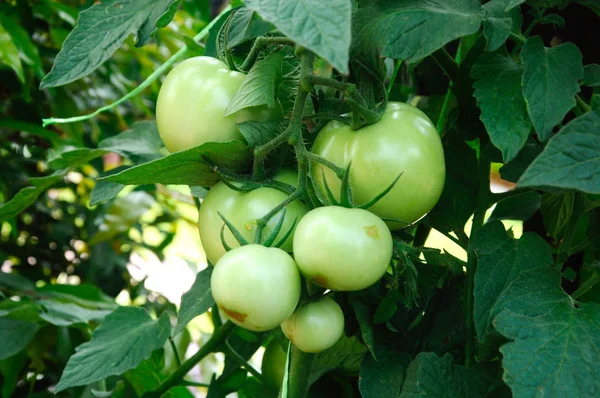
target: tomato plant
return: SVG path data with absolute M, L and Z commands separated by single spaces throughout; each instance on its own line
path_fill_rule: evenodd
M 392 237 L 385 223 L 375 215 L 365 210 L 328 206 L 312 210 L 300 221 L 294 237 L 294 257 L 303 275 L 313 283 L 331 290 L 350 291 L 360 290 L 370 286 L 380 279 L 386 271 L 392 257 Z
M 268 248 L 258 245 L 249 245 L 230 250 L 217 263 L 211 277 L 211 291 L 216 303 L 231 321 L 250 330 L 261 331 L 272 329 L 276 327 L 292 313 L 298 303 L 300 295 L 300 276 L 294 260 L 282 250 L 277 248 Z
M 344 328 L 344 316 L 340 306 L 332 299 L 327 297 L 306 304 L 297 309 L 292 316 L 285 320 L 281 325 L 282 330 L 288 339 L 299 349 L 304 352 L 311 353 L 319 353 L 331 347 L 341 338 Z
M 278 390 L 281 386 L 283 381 L 287 355 L 279 342 L 274 339 L 268 343 L 265 349 L 261 363 L 261 372 L 263 377 L 268 385 Z
M 275 206 L 285 199 L 287 195 L 279 189 L 268 187 L 263 187 L 247 192 L 236 191 L 223 183 L 218 183 L 207 194 L 199 211 L 199 234 L 208 260 L 214 265 L 226 251 L 221 240 L 221 231 L 224 227 L 224 240 L 229 247 L 239 246 L 230 229 L 224 226 L 224 222 L 219 213 L 230 222 L 248 239 L 252 239 L 256 230 L 257 220 L 265 215 Z M 280 231 L 276 236 L 277 241 L 283 239 L 289 231 L 294 228 L 309 208 L 300 201 L 294 201 L 287 206 L 284 220 Z M 282 170 L 274 179 L 292 185 L 297 183 L 297 174 L 289 170 Z M 265 228 L 265 234 L 272 232 L 277 225 L 278 217 L 283 216 L 283 210 L 269 220 Z M 280 247 L 286 251 L 291 252 L 293 233 L 285 239 Z
M 393 228 L 400 228 L 418 220 L 431 210 L 441 195 L 445 179 L 445 165 L 442 144 L 436 128 L 428 117 L 419 109 L 404 103 L 390 102 L 380 121 L 356 131 L 352 130 L 351 126 L 338 121 L 332 121 L 320 130 L 312 148 L 313 152 L 341 167 L 346 167 L 351 161 L 350 181 L 354 199 L 359 204 L 368 203 L 374 196 L 383 191 L 400 175 L 400 179 L 386 195 L 368 209 L 380 217 L 404 221 L 387 223 Z M 324 196 L 325 192 L 324 175 L 327 183 L 338 199 L 341 182 L 332 170 L 316 164 L 313 167 L 313 177 Z
M 224 62 L 211 57 L 199 56 L 185 60 L 174 68 L 167 76 L 161 87 L 156 104 L 156 120 L 159 133 L 167 148 L 172 152 L 176 152 L 195 147 L 207 142 L 225 142 L 231 140 L 244 140 L 238 129 L 236 124 L 249 120 L 270 120 L 276 112 L 266 107 L 255 107 L 245 109 L 225 117 L 228 105 L 246 77 L 243 73 L 230 70 Z

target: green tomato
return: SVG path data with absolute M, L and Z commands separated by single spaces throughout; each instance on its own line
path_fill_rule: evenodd
M 263 187 L 247 192 L 236 191 L 219 182 L 208 193 L 202 203 L 199 213 L 199 231 L 202 244 L 208 260 L 214 265 L 226 252 L 221 240 L 221 233 L 224 223 L 218 213 L 220 212 L 249 242 L 253 241 L 256 228 L 256 220 L 261 218 L 287 197 L 286 193 L 274 188 Z M 304 203 L 298 200 L 288 204 L 282 227 L 277 236 L 275 242 L 283 238 L 293 225 L 296 219 L 296 225 L 308 210 Z M 297 185 L 297 174 L 290 170 L 281 170 L 274 179 L 293 185 Z M 283 210 L 271 218 L 264 229 L 262 235 L 264 239 L 275 229 Z M 232 248 L 240 246 L 229 229 L 225 227 L 224 236 L 226 244 Z M 293 232 L 280 247 L 287 252 L 292 252 Z
M 278 390 L 281 386 L 283 381 L 287 356 L 286 352 L 278 342 L 273 338 L 266 347 L 263 356 L 261 366 L 261 371 L 263 378 L 268 386 Z
M 406 222 L 389 222 L 388 226 L 393 229 L 402 228 L 418 220 L 428 213 L 438 201 L 444 187 L 445 175 L 445 167 L 443 147 L 435 126 L 425 114 L 417 108 L 404 103 L 390 102 L 380 121 L 354 132 L 349 126 L 337 121 L 329 122 L 319 133 L 312 148 L 313 152 L 341 167 L 345 167 L 351 162 L 350 182 L 354 200 L 358 206 L 367 203 L 387 188 L 401 172 L 402 175 L 391 191 L 368 209 L 380 217 L 402 220 Z M 338 199 L 341 183 L 331 169 L 313 163 L 312 176 L 316 181 L 319 191 L 325 195 L 322 170 L 329 186 Z
M 236 124 L 245 121 L 264 121 L 273 118 L 277 112 L 266 107 L 252 107 L 244 109 L 226 117 L 225 112 L 233 97 L 244 81 L 246 77 L 243 73 L 232 71 L 220 60 L 203 55 L 185 60 L 174 68 L 167 76 L 159 92 L 156 108 L 156 120 L 159 133 L 169 151 L 174 152 L 185 150 L 209 142 L 224 142 L 232 140 L 243 140 Z
M 259 245 L 251 244 L 236 248 L 226 253 L 215 266 L 211 278 L 211 289 L 215 302 L 230 320 L 241 327 L 254 331 L 264 331 L 272 329 L 279 325 L 292 314 L 299 301 L 301 289 L 301 278 L 295 263 L 291 256 L 279 248 L 269 248 Z
M 340 307 L 335 301 L 327 297 L 314 302 L 310 302 L 304 305 L 294 312 L 292 316 L 284 321 L 281 325 L 282 331 L 286 336 L 299 350 L 309 353 L 319 353 L 331 347 L 341 338 L 344 328 L 344 316 Z
M 346 208 L 334 206 L 315 208 L 305 215 L 298 225 L 294 235 L 293 248 L 294 257 L 301 272 L 308 280 L 325 288 L 337 291 L 355 291 L 369 287 L 382 277 L 386 271 L 392 256 L 392 236 L 386 224 L 378 217 L 368 211 L 356 208 Z

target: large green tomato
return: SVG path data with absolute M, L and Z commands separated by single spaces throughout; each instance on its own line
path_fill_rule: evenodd
M 286 336 L 299 350 L 309 353 L 319 353 L 331 347 L 339 340 L 343 333 L 344 327 L 344 316 L 340 307 L 335 301 L 327 297 L 314 302 L 310 302 L 304 305 L 294 312 L 292 316 L 284 321 L 281 325 L 282 331 Z
M 246 108 L 226 117 L 224 115 L 234 95 L 240 87 L 247 76 L 242 73 L 232 71 L 220 60 L 204 56 L 200 56 L 187 59 L 178 65 L 170 72 L 162 85 L 158 96 L 156 108 L 156 120 L 159 133 L 167 148 L 172 152 L 176 152 L 198 146 L 206 142 L 224 142 L 236 139 L 243 140 L 236 124 L 245 121 L 262 121 L 271 119 L 278 112 L 264 107 Z
M 369 287 L 382 277 L 386 271 L 392 256 L 392 236 L 387 226 L 379 217 L 365 210 L 356 208 L 352 209 L 334 206 L 315 208 L 305 215 L 298 225 L 294 235 L 293 248 L 294 258 L 303 275 L 312 282 L 325 288 L 338 291 L 355 291 Z
M 200 238 L 208 260 L 214 265 L 224 255 L 226 251 L 221 242 L 221 230 L 224 224 L 218 212 L 222 213 L 249 242 L 253 240 L 256 229 L 256 220 L 262 217 L 286 198 L 287 194 L 277 189 L 265 187 L 248 192 L 241 192 L 233 190 L 222 183 L 218 183 L 206 195 L 199 212 L 199 228 Z M 304 203 L 298 200 L 288 204 L 282 227 L 275 241 L 281 240 L 293 225 L 296 218 L 298 222 L 308 210 Z M 297 185 L 297 174 L 290 170 L 281 170 L 274 179 L 293 185 Z M 277 224 L 282 211 L 271 218 L 262 232 L 262 238 L 268 237 Z M 225 227 L 224 238 L 229 247 L 239 247 L 238 243 L 228 227 Z M 291 234 L 280 248 L 288 252 L 292 251 L 293 234 Z
M 263 356 L 261 364 L 261 373 L 267 385 L 277 390 L 281 387 L 283 381 L 287 356 L 286 352 L 278 342 L 273 338 L 266 347 Z
M 278 248 L 270 248 L 255 244 L 251 244 L 236 248 L 226 253 L 215 266 L 211 278 L 211 289 L 215 302 L 230 320 L 240 326 L 253 331 L 264 331 L 272 329 L 279 325 L 292 314 L 299 301 L 301 289 L 301 279 L 296 264 L 290 255 Z
M 369 209 L 378 216 L 406 221 L 406 223 L 389 222 L 388 226 L 393 229 L 401 228 L 418 220 L 431 210 L 438 200 L 443 190 L 445 178 L 445 166 L 443 148 L 437 130 L 428 117 L 416 107 L 403 103 L 390 102 L 380 121 L 373 125 L 354 131 L 347 125 L 337 121 L 329 122 L 319 133 L 311 151 L 344 168 L 351 161 L 350 183 L 353 190 L 353 197 L 358 206 L 369 202 L 391 184 L 398 175 L 403 173 L 394 188 Z M 313 177 L 322 193 L 326 192 L 323 182 L 322 169 L 329 186 L 339 200 L 340 181 L 330 169 L 313 163 Z

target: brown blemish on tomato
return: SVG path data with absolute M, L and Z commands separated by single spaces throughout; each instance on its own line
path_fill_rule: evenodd
M 239 322 L 244 322 L 247 316 L 247 314 L 242 313 L 234 311 L 222 306 L 218 306 L 223 312 L 227 314 L 227 316 Z
M 318 285 L 327 289 L 329 289 L 328 281 L 326 277 L 322 275 L 318 274 L 311 278 L 313 283 L 317 284 Z
M 377 227 L 374 225 L 370 226 L 365 226 L 364 228 L 368 236 L 374 239 L 378 239 L 379 237 L 379 235 Z

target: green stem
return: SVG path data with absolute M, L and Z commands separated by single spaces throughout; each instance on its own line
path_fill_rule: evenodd
M 596 273 L 594 273 L 594 275 L 585 281 L 576 291 L 571 294 L 572 299 L 576 300 L 580 297 L 590 289 L 600 282 L 600 274 Z
M 182 362 L 178 352 L 177 348 L 173 339 L 170 335 L 168 339 L 173 352 L 178 367 L 182 366 Z
M 284 45 L 293 46 L 296 44 L 292 40 L 286 37 L 258 37 L 255 41 L 248 55 L 242 64 L 239 69 L 243 71 L 248 71 L 256 61 L 261 52 L 266 46 L 271 45 Z
M 511 40 L 520 45 L 524 45 L 525 41 L 526 41 L 527 37 L 522 34 L 513 32 L 511 32 L 509 36 Z
M 459 246 L 466 251 L 467 251 L 467 243 L 463 242 L 463 241 L 456 238 L 448 233 L 440 231 L 439 232 L 441 233 L 450 240 Z
M 133 97 L 139 94 L 148 87 L 174 64 L 182 58 L 189 48 L 186 45 L 179 50 L 142 82 L 139 86 L 116 101 L 106 106 L 100 108 L 90 114 L 66 118 L 52 118 L 42 119 L 43 127 L 53 124 L 67 123 L 71 123 L 83 121 L 91 119 L 95 117 L 101 113 L 114 108 Z M 215 23 L 219 20 L 222 15 L 231 9 L 231 6 L 227 6 L 223 10 L 220 15 L 213 20 L 193 38 L 196 42 L 208 35 L 209 31 Z
M 309 384 L 308 385 L 314 354 L 304 353 L 294 346 L 292 346 L 289 374 L 288 387 L 288 398 L 305 398 L 308 390 Z
M 413 241 L 413 246 L 416 247 L 422 247 L 425 243 L 431 231 L 431 227 L 428 226 L 422 223 L 417 226 L 417 227 Z
M 262 384 L 266 383 L 264 379 L 262 374 L 259 372 L 244 359 L 229 343 L 226 343 L 228 352 L 233 359 L 242 367 L 259 380 Z
M 163 394 L 178 383 L 194 366 L 208 355 L 215 351 L 227 338 L 234 328 L 234 324 L 230 322 L 226 322 L 222 327 L 216 330 L 208 341 L 200 348 L 198 352 L 188 359 L 164 381 L 160 384 L 154 392 L 159 396 Z
M 438 133 L 442 138 L 445 134 L 445 131 L 448 119 L 450 108 L 449 106 L 452 94 L 451 88 L 449 87 L 446 93 L 441 111 L 438 120 L 437 125 L 437 129 Z
M 391 79 L 386 90 L 386 94 L 388 98 L 395 83 L 396 78 L 400 68 L 402 64 L 402 60 L 396 60 L 396 62 L 393 73 L 392 74 Z
M 457 81 L 458 77 L 459 68 L 457 63 L 448 53 L 444 48 L 442 48 L 432 53 L 432 56 L 445 73 L 449 78 L 453 82 Z
M 211 314 L 213 325 L 214 330 L 216 330 L 220 328 L 223 324 L 219 311 L 219 308 L 217 304 L 212 305 Z

